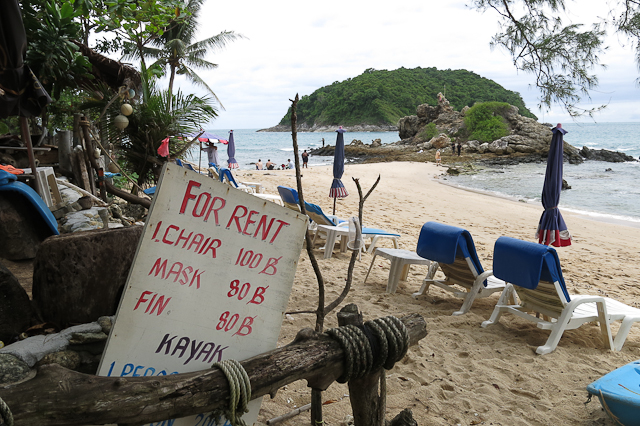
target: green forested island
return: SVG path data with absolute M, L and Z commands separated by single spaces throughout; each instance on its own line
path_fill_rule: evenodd
M 393 71 L 368 69 L 358 76 L 320 88 L 311 94 L 301 97 L 297 107 L 298 123 L 309 126 L 338 125 L 351 126 L 361 124 L 384 125 L 396 125 L 400 118 L 414 114 L 418 105 L 422 104 L 437 105 L 437 93 L 442 92 L 456 111 L 479 102 L 495 101 L 508 103 L 518 107 L 522 116 L 538 119 L 526 107 L 520 94 L 506 89 L 493 81 L 466 70 L 439 70 L 435 68 L 418 68 L 412 69 L 400 68 Z M 291 108 L 281 121 L 279 125 L 290 125 Z

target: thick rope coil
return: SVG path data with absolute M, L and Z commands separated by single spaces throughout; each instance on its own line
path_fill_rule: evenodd
M 13 416 L 10 409 L 6 403 L 0 397 L 0 415 L 4 423 L 8 426 L 13 426 L 14 422 Z
M 404 323 L 394 316 L 386 317 L 366 322 L 362 328 L 353 325 L 349 325 L 331 329 L 325 332 L 339 342 L 344 352 L 345 358 L 343 374 L 336 380 L 340 383 L 344 383 L 353 378 L 359 378 L 382 367 L 389 370 L 400 360 L 405 356 L 409 345 L 409 335 Z M 372 348 L 376 348 L 375 354 Z
M 251 398 L 251 386 L 249 377 L 242 365 L 236 360 L 229 359 L 213 364 L 211 368 L 216 367 L 223 371 L 228 381 L 230 389 L 230 397 L 229 406 L 224 410 L 219 410 L 222 412 L 215 412 L 216 415 L 221 414 L 230 422 L 232 426 L 247 426 L 241 416 L 248 411 L 247 405 Z

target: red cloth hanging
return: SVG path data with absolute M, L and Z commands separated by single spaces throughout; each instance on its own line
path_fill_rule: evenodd
M 169 139 L 168 137 L 163 140 L 162 141 L 161 145 L 158 149 L 157 151 L 160 156 L 164 157 L 168 157 L 169 155 Z

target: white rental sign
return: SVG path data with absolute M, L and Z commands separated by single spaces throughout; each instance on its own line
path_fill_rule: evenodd
M 209 369 L 212 363 L 227 359 L 243 360 L 275 348 L 284 312 L 288 302 L 307 224 L 305 216 L 175 165 L 166 164 L 135 257 L 111 333 L 98 371 L 98 375 L 131 377 L 167 375 Z M 167 426 L 211 426 L 216 423 L 209 414 L 156 423 Z M 261 402 L 260 398 L 249 404 L 250 412 L 243 417 L 248 425 L 256 421 Z

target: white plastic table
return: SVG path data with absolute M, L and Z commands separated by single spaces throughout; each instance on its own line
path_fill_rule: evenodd
M 386 293 L 395 293 L 399 282 L 399 280 L 406 280 L 408 275 L 409 269 L 411 264 L 426 265 L 430 265 L 431 261 L 422 257 L 421 257 L 414 252 L 408 250 L 393 248 L 377 248 L 374 253 L 371 264 L 368 271 L 363 284 L 365 283 L 374 264 L 375 260 L 378 255 L 391 261 Z

